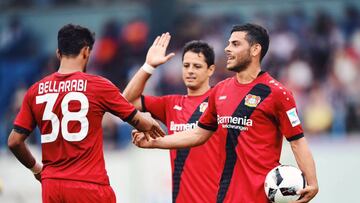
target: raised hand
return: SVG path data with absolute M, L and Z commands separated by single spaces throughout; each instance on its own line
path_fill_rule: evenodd
M 173 53 L 166 55 L 166 51 L 170 41 L 171 37 L 169 33 L 167 32 L 168 33 L 164 33 L 160 36 L 157 36 L 157 37 L 150 48 L 149 49 L 147 53 L 146 59 L 146 63 L 154 67 L 156 67 L 162 64 L 163 64 L 172 58 L 175 54 Z

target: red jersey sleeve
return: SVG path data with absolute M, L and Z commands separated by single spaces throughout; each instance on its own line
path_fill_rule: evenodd
M 133 105 L 126 100 L 115 85 L 109 81 L 104 79 L 103 81 L 99 82 L 99 88 L 98 95 L 100 103 L 104 106 L 105 110 L 117 116 L 122 119 L 122 120 L 127 121 L 131 120 L 134 115 L 135 115 L 137 111 Z
M 14 124 L 15 127 L 19 127 L 25 129 L 30 132 L 32 132 L 35 127 L 36 123 L 33 112 L 32 113 L 31 106 L 33 100 L 31 96 L 31 87 L 26 93 L 23 100 L 20 110 L 15 119 Z
M 207 130 L 216 131 L 218 126 L 217 120 L 217 116 L 216 101 L 216 88 L 214 88 L 211 92 L 208 101 L 208 106 L 207 108 L 200 118 L 198 124 L 198 126 L 202 128 Z
M 141 96 L 141 100 L 143 109 L 143 111 L 151 113 L 152 116 L 157 119 L 164 123 L 166 123 L 166 106 L 167 96 L 159 96 L 161 97 L 153 96 Z
M 299 119 L 294 98 L 291 92 L 286 90 L 284 91 L 278 92 L 278 95 L 276 95 L 277 99 L 276 100 L 276 109 L 275 107 L 277 117 L 279 122 L 281 132 L 287 139 L 289 141 L 295 140 L 300 138 L 303 137 L 303 128 L 302 130 L 300 119 Z

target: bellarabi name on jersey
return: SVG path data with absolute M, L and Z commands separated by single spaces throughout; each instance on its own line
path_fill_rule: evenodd
M 217 121 L 218 125 L 222 125 L 222 128 L 226 128 L 237 129 L 243 131 L 247 131 L 249 126 L 250 127 L 253 126 L 253 120 L 249 118 L 245 117 L 247 116 L 241 117 L 223 116 L 217 115 Z
M 83 80 L 80 79 L 76 80 L 69 80 L 57 82 L 58 81 L 48 81 L 40 83 L 39 82 L 38 90 L 38 94 L 54 93 L 67 92 L 74 91 L 85 92 L 87 87 L 87 80 Z

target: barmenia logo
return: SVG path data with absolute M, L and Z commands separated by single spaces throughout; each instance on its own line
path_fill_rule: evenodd
M 194 123 L 180 123 L 180 124 L 173 122 L 175 121 L 170 121 L 170 130 L 174 132 L 178 132 L 187 130 L 192 129 L 194 129 L 197 125 L 198 121 L 197 121 Z
M 219 126 L 221 124 L 223 128 L 227 128 L 236 129 L 243 131 L 244 130 L 248 130 L 248 127 L 251 127 L 253 124 L 253 120 L 246 117 L 247 116 L 241 117 L 223 116 L 217 115 L 217 122 Z

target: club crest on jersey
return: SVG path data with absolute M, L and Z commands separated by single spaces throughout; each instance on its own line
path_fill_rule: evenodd
M 248 94 L 247 96 L 246 94 L 245 101 L 245 105 L 251 107 L 256 107 L 260 102 L 261 101 L 261 97 L 260 96 L 252 95 L 253 94 Z
M 204 102 L 202 103 L 201 103 L 199 107 L 199 111 L 203 113 L 204 111 L 205 113 L 205 109 L 206 110 L 208 106 L 208 102 Z

